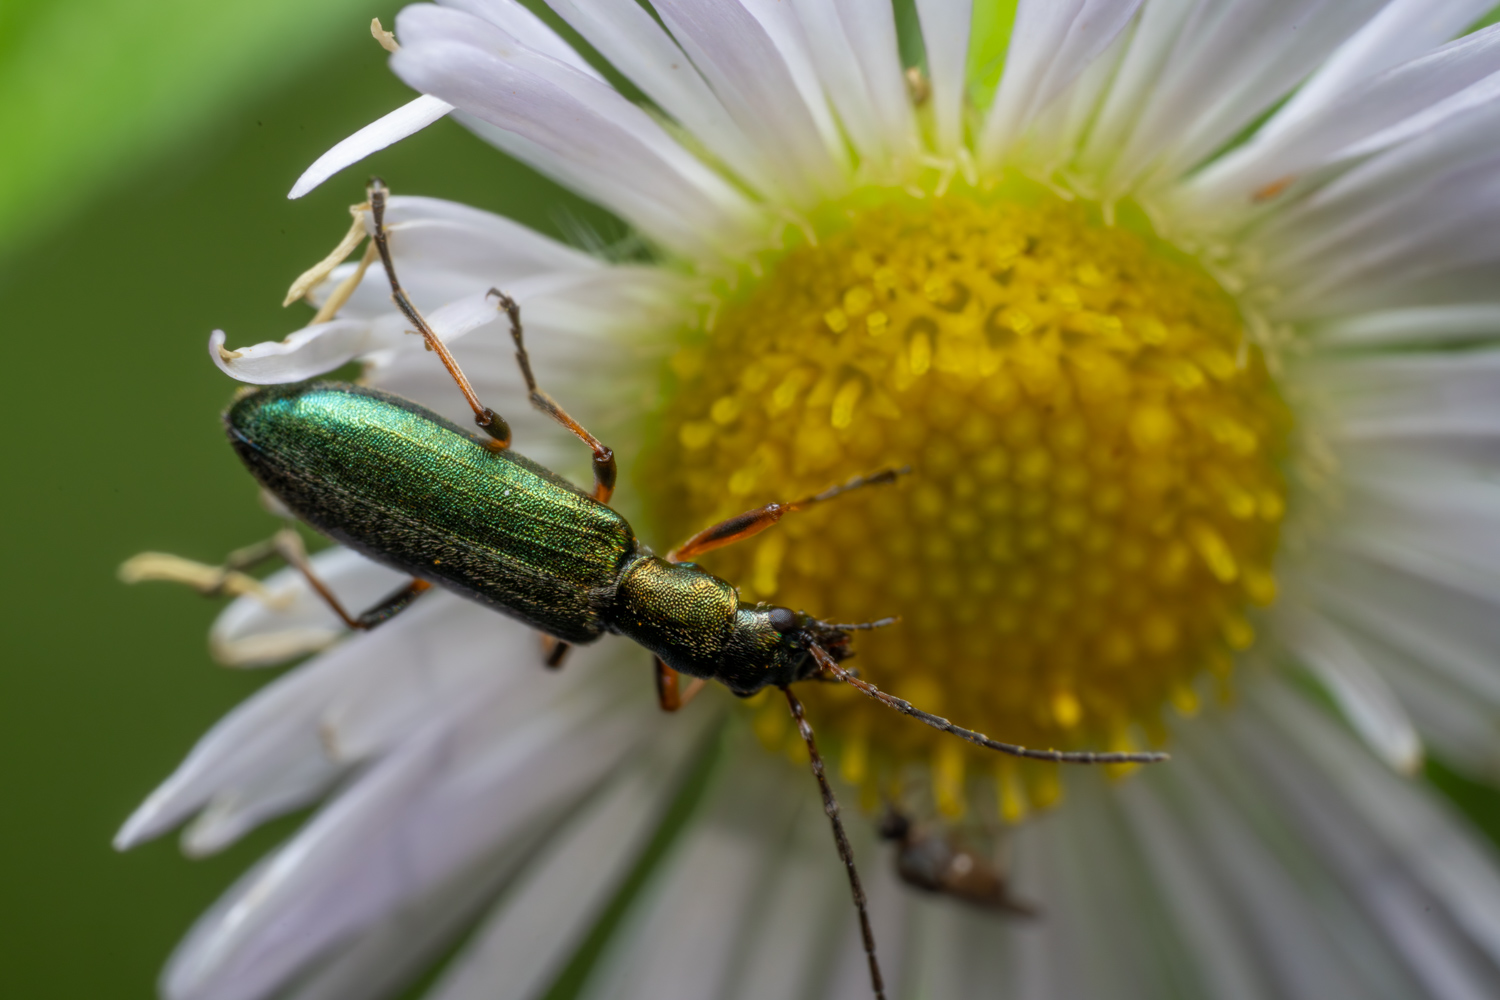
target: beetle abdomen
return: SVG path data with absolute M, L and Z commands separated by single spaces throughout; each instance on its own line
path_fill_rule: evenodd
M 623 518 L 556 475 L 512 451 L 492 451 L 481 438 L 408 401 L 377 390 L 344 383 L 321 382 L 308 385 L 266 387 L 240 396 L 223 415 L 231 443 L 257 479 L 311 525 L 375 560 L 484 602 L 565 640 L 586 643 L 605 630 L 600 611 L 611 603 L 619 572 L 636 547 L 632 530 Z

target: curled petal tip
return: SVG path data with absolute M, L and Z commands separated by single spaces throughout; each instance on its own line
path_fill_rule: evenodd
M 229 364 L 241 356 L 242 352 L 225 349 L 226 335 L 223 330 L 216 329 L 211 333 L 208 346 L 210 358 L 217 367 L 226 374 L 236 378 L 235 373 Z
M 432 124 L 453 110 L 453 105 L 429 95 L 423 95 L 384 116 L 335 145 L 313 163 L 297 180 L 287 196 L 289 200 L 299 199 L 316 188 L 331 176 L 376 152 Z

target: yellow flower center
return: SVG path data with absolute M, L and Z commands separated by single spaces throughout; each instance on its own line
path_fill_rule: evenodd
M 837 622 L 900 615 L 898 626 L 855 636 L 853 666 L 878 686 L 998 739 L 1039 747 L 1123 749 L 1163 740 L 1162 706 L 1194 712 L 1202 674 L 1228 680 L 1232 654 L 1254 639 L 1245 611 L 1275 598 L 1272 567 L 1287 490 L 1279 467 L 1291 421 L 1231 298 L 1195 263 L 1150 236 L 1103 223 L 1090 207 L 1012 184 L 997 192 L 894 198 L 846 209 L 819 239 L 779 254 L 748 287 L 725 299 L 709 328 L 690 332 L 670 364 L 666 407 L 647 462 L 649 493 L 664 537 L 679 537 L 753 505 L 800 498 L 861 473 L 911 465 L 897 486 L 865 489 L 788 518 L 766 534 L 703 559 L 751 600 L 775 602 Z M 802 696 L 843 777 L 874 797 L 924 787 L 937 811 L 952 818 L 981 807 L 1011 821 L 1058 798 L 1057 769 L 1002 758 L 902 718 L 840 685 L 807 684 Z M 768 699 L 755 715 L 761 738 L 778 748 L 795 740 L 779 699 Z

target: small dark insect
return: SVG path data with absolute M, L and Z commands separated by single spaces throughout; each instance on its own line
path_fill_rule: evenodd
M 918 889 L 947 896 L 982 909 L 1025 917 L 1038 916 L 1035 905 L 1010 896 L 1008 878 L 1005 868 L 958 837 L 935 826 L 917 824 L 901 811 L 891 806 L 880 819 L 879 830 L 882 837 L 896 844 L 896 872 L 903 881 Z
M 582 440 L 593 452 L 594 489 L 588 493 L 511 450 L 510 426 L 481 400 L 445 345 L 413 306 L 395 274 L 384 220 L 387 189 L 375 178 L 368 189 L 374 244 L 389 280 L 394 302 L 450 373 L 486 437 L 474 434 L 401 397 L 349 383 L 324 382 L 246 390 L 223 415 L 231 445 L 261 484 L 307 524 L 354 550 L 410 575 L 410 583 L 363 613 L 350 614 L 313 571 L 293 531 L 233 555 L 220 580 L 276 554 L 295 567 L 350 629 L 370 629 L 400 612 L 436 584 L 530 624 L 544 635 L 546 666 L 559 668 L 572 644 L 592 642 L 607 632 L 625 635 L 653 653 L 660 706 L 675 712 L 711 679 L 745 697 L 772 685 L 783 692 L 807 749 L 840 857 L 848 873 L 876 998 L 885 995 L 861 883 L 811 726 L 791 685 L 808 680 L 838 681 L 899 712 L 982 747 L 1026 758 L 1067 763 L 1154 763 L 1167 754 L 1038 750 L 996 741 L 895 698 L 842 667 L 852 633 L 894 623 L 895 618 L 859 624 L 829 623 L 790 608 L 741 604 L 735 587 L 687 560 L 766 530 L 784 516 L 856 489 L 891 483 L 905 470 L 884 470 L 790 503 L 770 503 L 705 529 L 659 558 L 639 542 L 626 520 L 606 505 L 617 481 L 614 454 L 538 387 L 525 346 L 519 307 L 507 294 L 492 289 L 498 309 L 505 311 L 531 404 Z M 928 840 L 899 838 L 912 872 L 922 872 Z M 963 899 L 960 883 L 937 871 L 934 884 Z

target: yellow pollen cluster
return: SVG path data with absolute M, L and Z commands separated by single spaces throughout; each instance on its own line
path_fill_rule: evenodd
M 1254 639 L 1245 609 L 1275 599 L 1272 565 L 1287 491 L 1279 468 L 1290 419 L 1231 299 L 1198 266 L 1148 237 L 1102 224 L 1088 207 L 1028 191 L 898 199 L 852 211 L 818 243 L 788 250 L 749 288 L 727 302 L 710 330 L 690 334 L 671 361 L 665 408 L 646 469 L 659 532 L 675 539 L 748 507 L 805 496 L 855 475 L 910 464 L 899 485 L 863 490 L 786 519 L 764 535 L 705 557 L 704 565 L 740 586 L 743 598 L 791 606 L 834 622 L 902 616 L 897 626 L 854 636 L 852 665 L 880 687 L 995 738 L 1040 747 L 1120 750 L 1163 740 L 1162 707 L 1194 712 L 1202 673 L 1227 681 L 1233 653 Z M 917 777 L 938 811 L 952 818 L 979 808 L 1013 822 L 1058 798 L 1057 769 L 1004 759 L 902 718 L 838 684 L 805 684 L 802 696 L 843 777 L 873 797 L 900 795 Z M 796 744 L 781 699 L 768 699 L 754 717 L 762 739 L 778 748 Z

